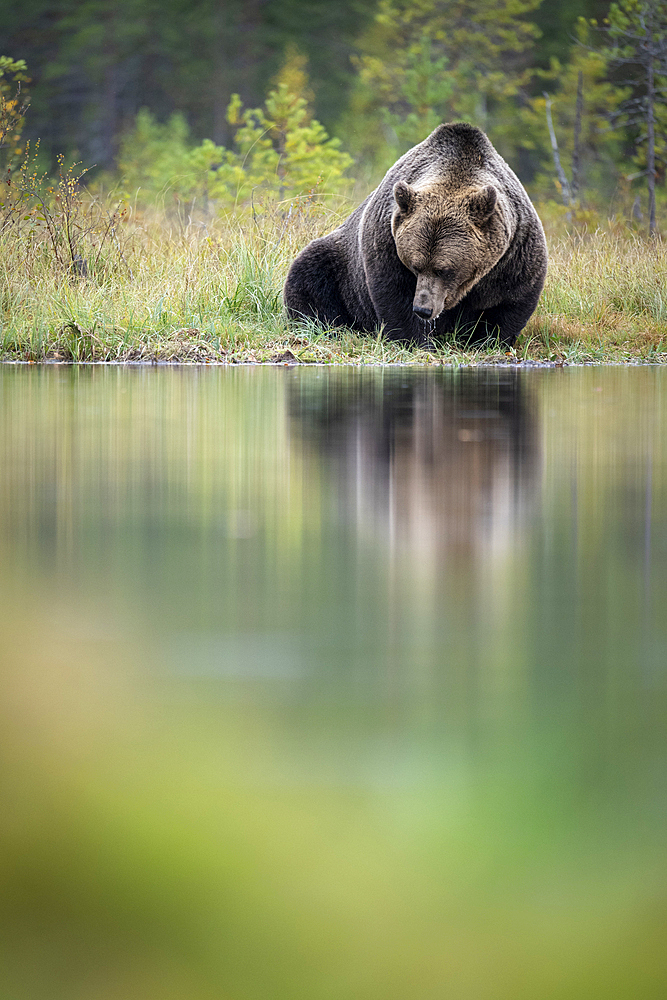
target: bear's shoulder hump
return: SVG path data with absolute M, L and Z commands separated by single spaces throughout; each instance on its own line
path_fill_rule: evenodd
M 478 163 L 488 158 L 493 152 L 493 147 L 484 132 L 474 126 L 464 122 L 454 122 L 440 125 L 431 134 L 428 141 L 443 153 L 458 159 L 470 160 Z

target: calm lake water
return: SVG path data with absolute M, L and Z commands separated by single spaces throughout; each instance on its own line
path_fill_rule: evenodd
M 472 370 L 2 366 L 0 370 L 0 543 L 2 795 L 0 830 L 3 997 L 60 1000 L 351 998 L 355 1000 L 663 998 L 667 990 L 667 369 L 656 367 L 537 370 Z

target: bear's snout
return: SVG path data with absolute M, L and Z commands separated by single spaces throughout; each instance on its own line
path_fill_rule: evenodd
M 423 319 L 431 319 L 433 310 L 430 306 L 421 306 L 413 303 L 413 312 L 418 316 Z
M 413 302 L 413 313 L 424 320 L 435 319 L 441 314 L 447 295 L 443 283 L 429 275 L 422 274 L 418 276 L 416 291 Z

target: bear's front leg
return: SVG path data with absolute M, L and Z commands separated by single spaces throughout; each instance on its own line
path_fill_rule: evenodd
M 325 326 L 355 326 L 355 319 L 350 313 L 341 293 L 340 280 L 342 268 L 327 237 L 313 242 L 303 250 L 291 265 L 285 284 L 283 294 L 284 305 L 289 317 L 295 321 L 313 320 Z

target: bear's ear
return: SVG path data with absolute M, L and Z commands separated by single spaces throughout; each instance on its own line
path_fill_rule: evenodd
M 394 186 L 393 191 L 393 195 L 397 205 L 401 212 L 405 214 L 409 213 L 414 204 L 415 198 L 415 194 L 414 190 L 407 182 L 400 180 Z
M 488 185 L 468 197 L 468 208 L 469 214 L 473 222 L 477 224 L 481 224 L 487 220 L 493 213 L 497 200 L 497 193 L 496 188 L 491 185 Z

